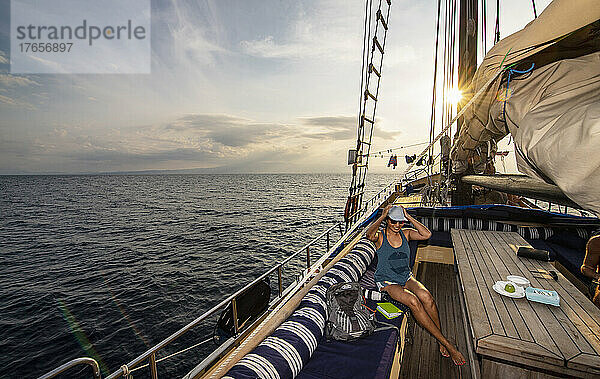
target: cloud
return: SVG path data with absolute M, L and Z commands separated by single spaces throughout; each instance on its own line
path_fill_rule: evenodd
M 111 163 L 121 164 L 125 163 L 130 164 L 166 162 L 173 161 L 188 161 L 199 162 L 211 157 L 209 152 L 200 150 L 193 148 L 178 148 L 158 151 L 139 152 L 125 151 L 114 149 L 95 149 L 88 151 L 81 151 L 71 154 L 65 155 L 78 160 Z
M 403 46 L 398 46 L 388 50 L 383 61 L 384 68 L 389 68 L 398 66 L 402 64 L 415 62 L 419 59 L 419 55 L 413 46 L 409 45 L 405 45 Z
M 0 95 L 0 103 L 2 103 L 6 104 L 10 106 L 18 107 L 22 107 L 31 110 L 35 110 L 36 108 L 31 104 L 27 102 L 24 102 L 8 96 Z
M 0 103 L 6 104 L 13 107 L 22 107 L 31 110 L 36 109 L 34 105 L 27 101 L 20 99 L 30 99 L 30 96 L 35 94 L 29 92 L 25 97 L 23 93 L 24 92 L 19 89 L 34 86 L 40 86 L 39 83 L 27 76 L 18 76 L 7 74 L 0 74 L 0 90 L 7 95 L 0 95 Z
M 163 167 L 213 167 L 241 164 L 238 162 L 248 162 L 249 157 L 257 158 L 268 155 L 267 151 L 284 151 L 289 149 L 285 141 L 286 136 L 292 136 L 290 128 L 284 124 L 262 123 L 239 117 L 223 114 L 188 114 L 166 124 L 117 129 L 99 136 L 89 135 L 93 130 L 73 132 L 72 126 L 56 127 L 38 148 L 48 154 L 53 154 L 73 160 L 82 165 L 93 166 L 102 165 L 103 170 L 140 169 L 153 169 Z
M 169 40 L 167 44 L 170 51 L 167 60 L 171 59 L 178 64 L 185 65 L 194 70 L 200 67 L 214 64 L 215 55 L 226 54 L 230 52 L 220 44 L 221 37 L 217 35 L 220 23 L 209 3 L 203 5 L 172 0 L 164 10 L 160 13 L 160 17 L 165 19 Z
M 306 117 L 300 119 L 303 124 L 307 126 L 313 127 L 313 129 L 302 134 L 303 137 L 314 139 L 341 140 L 347 140 L 356 139 L 357 135 L 357 118 L 353 116 L 323 116 L 319 117 Z M 390 132 L 382 130 L 376 123 L 380 120 L 376 120 L 374 135 L 380 138 L 392 139 L 401 134 L 401 132 Z
M 328 3 L 320 3 L 319 7 L 304 9 L 299 2 L 296 12 L 287 24 L 287 30 L 281 31 L 276 37 L 271 34 L 250 40 L 242 40 L 240 44 L 241 50 L 246 54 L 257 57 L 264 58 L 295 59 L 299 58 L 304 59 L 308 57 L 319 57 L 331 60 L 349 60 L 356 61 L 359 57 L 356 53 L 356 47 L 360 42 L 361 31 L 355 27 L 357 21 L 361 19 L 362 7 L 348 8 L 345 2 L 330 2 Z M 345 8 L 349 11 L 341 15 L 340 7 Z
M 7 87 L 17 87 L 36 86 L 40 84 L 26 76 L 18 76 L 7 74 L 0 74 L 0 86 Z
M 240 45 L 242 49 L 246 54 L 263 58 L 298 58 L 316 54 L 318 50 L 306 43 L 298 42 L 283 44 L 275 42 L 274 37 L 272 36 L 267 36 L 262 39 L 241 41 Z
M 13 99 L 7 96 L 0 95 L 0 102 L 10 105 L 17 105 L 17 102 Z
M 236 117 L 228 115 L 202 114 L 195 114 L 185 116 L 167 125 L 164 129 L 180 132 L 186 132 L 198 137 L 206 138 L 212 142 L 218 143 L 231 148 L 245 147 L 254 143 L 263 143 L 271 139 L 280 137 L 289 134 L 289 130 L 287 126 L 280 124 L 259 123 L 251 120 Z
M 116 128 L 100 131 L 94 125 L 58 124 L 36 137 L 22 137 L 16 141 L 0 141 L 0 172 L 30 171 L 37 172 L 56 172 L 56 166 L 67 172 L 97 172 L 172 169 L 210 168 L 225 172 L 295 172 L 338 171 L 345 168 L 343 157 L 349 141 L 355 138 L 355 118 L 351 116 L 324 116 L 306 117 L 292 124 L 263 122 L 227 114 L 187 114 L 163 124 Z M 8 146 L 20 146 L 16 149 L 4 149 Z

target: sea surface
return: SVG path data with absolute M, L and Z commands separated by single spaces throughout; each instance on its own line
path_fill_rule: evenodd
M 351 177 L 347 174 L 242 174 L 238 175 L 146 175 L 50 176 L 0 176 L 0 378 L 35 378 L 75 357 L 90 356 L 99 361 L 103 378 L 174 332 L 295 251 L 341 219 Z M 216 347 L 210 342 L 177 356 L 158 363 L 160 377 L 181 377 Z M 215 322 L 213 317 L 161 353 L 159 359 L 212 336 Z M 394 179 L 392 175 L 374 174 L 367 178 L 367 198 Z M 283 271 L 287 282 L 304 266 L 305 253 Z M 70 370 L 64 377 L 91 377 L 91 369 Z M 313 251 L 314 259 L 325 251 L 323 240 Z M 140 369 L 133 377 L 147 377 L 148 369 Z M 337 229 L 331 233 L 332 244 L 341 235 Z M 273 292 L 277 289 L 276 281 L 272 281 Z

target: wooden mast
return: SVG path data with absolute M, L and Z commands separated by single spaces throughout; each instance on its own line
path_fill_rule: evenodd
M 464 92 L 473 77 L 477 67 L 477 29 L 478 31 L 477 10 L 477 0 L 460 0 L 459 31 L 459 52 L 458 75 L 458 88 Z M 453 184 L 456 188 L 452 193 L 452 205 L 469 205 L 473 203 L 471 185 L 461 181 L 459 177 L 453 175 Z M 457 123 L 458 126 L 456 136 L 458 136 L 464 117 L 460 117 Z M 457 110 L 460 111 L 460 104 Z

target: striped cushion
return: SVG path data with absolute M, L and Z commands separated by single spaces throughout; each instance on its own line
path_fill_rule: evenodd
M 460 229 L 483 230 L 510 232 L 516 232 L 526 239 L 540 239 L 545 240 L 553 236 L 555 232 L 554 228 L 546 227 L 524 227 L 499 221 L 471 218 L 427 217 L 416 217 L 417 220 L 427 226 L 431 231 L 448 232 L 454 228 Z M 571 228 L 582 238 L 586 239 L 590 232 L 590 227 L 585 228 L 583 227 Z
M 227 373 L 224 378 L 292 378 L 296 376 L 309 359 L 317 347 L 318 342 L 322 339 L 325 322 L 327 318 L 325 296 L 326 291 L 331 285 L 342 282 L 358 281 L 375 256 L 375 245 L 363 237 L 347 255 L 333 266 L 311 289 L 291 316 L 250 353 L 245 356 L 234 366 Z

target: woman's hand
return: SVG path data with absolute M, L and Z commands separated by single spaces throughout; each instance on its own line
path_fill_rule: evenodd
M 383 218 L 384 217 L 387 217 L 388 214 L 393 205 L 392 204 L 388 204 L 384 209 L 382 213 Z

